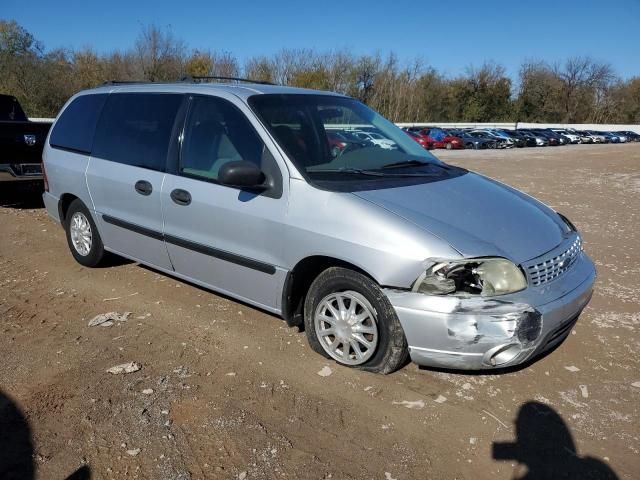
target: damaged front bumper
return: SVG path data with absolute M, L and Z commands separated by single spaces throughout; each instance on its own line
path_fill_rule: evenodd
M 590 300 L 596 276 L 594 264 L 582 251 L 572 268 L 560 277 L 540 287 L 530 287 L 518 293 L 496 297 L 472 297 L 430 296 L 419 293 L 390 289 L 384 289 L 399 318 L 407 339 L 412 361 L 420 365 L 452 369 L 473 370 L 512 366 L 523 363 L 562 342 L 570 332 L 577 318 Z

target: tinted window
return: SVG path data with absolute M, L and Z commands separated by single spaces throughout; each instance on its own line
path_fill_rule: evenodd
M 183 98 L 181 94 L 129 93 L 110 95 L 105 105 L 96 130 L 96 136 L 92 154 L 96 157 L 124 164 L 161 171 L 165 168 L 168 148 L 176 114 Z
M 84 153 L 91 153 L 96 125 L 101 111 L 108 94 L 96 94 L 94 95 L 85 95 L 78 97 L 65 109 L 55 125 L 51 134 L 49 143 L 52 147 L 61 148 Z
M 273 161 L 268 150 L 244 114 L 226 100 L 214 97 L 195 97 L 191 106 L 182 147 L 180 167 L 180 172 L 187 175 L 216 180 L 221 166 L 228 162 L 243 160 L 253 162 L 263 170 L 267 170 L 269 166 L 264 164 Z

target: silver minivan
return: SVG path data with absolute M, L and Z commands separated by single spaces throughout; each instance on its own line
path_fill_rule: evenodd
M 110 84 L 74 95 L 61 111 L 49 135 L 43 155 L 46 180 L 45 204 L 50 215 L 64 227 L 72 256 L 85 267 L 97 266 L 109 251 L 283 317 L 289 325 L 304 328 L 311 348 L 340 364 L 381 373 L 393 372 L 410 359 L 419 365 L 457 369 L 493 369 L 521 364 L 556 346 L 568 335 L 591 296 L 596 273 L 592 262 L 584 251 L 580 234 L 568 219 L 529 196 L 494 180 L 438 160 L 395 125 L 353 98 L 326 92 L 260 84 L 183 82 L 172 84 Z

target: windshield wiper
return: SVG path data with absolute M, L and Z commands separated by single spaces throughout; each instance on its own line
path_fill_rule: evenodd
M 427 162 L 420 160 L 414 159 L 412 160 L 406 160 L 392 163 L 384 165 L 380 168 L 384 169 L 393 168 L 397 168 L 411 166 L 415 166 L 428 165 L 433 163 L 431 162 Z
M 363 175 L 383 177 L 427 177 L 438 176 L 437 174 L 431 173 L 392 173 L 362 169 L 352 168 L 340 168 L 338 169 L 319 169 L 307 170 L 308 173 L 338 173 L 358 175 Z
M 339 173 L 361 175 L 386 176 L 386 174 L 382 172 L 377 172 L 373 171 L 354 168 L 339 168 L 335 169 L 308 169 L 307 172 L 310 173 Z

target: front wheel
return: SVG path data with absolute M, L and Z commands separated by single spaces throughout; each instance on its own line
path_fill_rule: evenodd
M 448 142 L 445 147 L 447 150 L 451 150 L 453 147 L 452 143 Z
M 310 346 L 318 353 L 343 365 L 385 374 L 395 371 L 406 363 L 408 355 L 407 342 L 402 328 L 393 307 L 378 285 L 367 276 L 349 269 L 338 267 L 333 267 L 324 271 L 314 280 L 305 299 L 304 312 L 305 330 Z
M 75 199 L 70 205 L 65 218 L 65 228 L 68 245 L 71 252 L 75 260 L 82 265 L 89 267 L 93 267 L 98 266 L 105 256 L 104 246 L 95 224 L 89 211 L 81 200 Z

